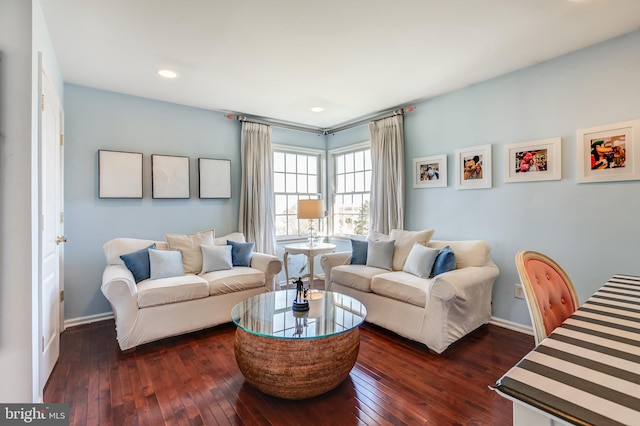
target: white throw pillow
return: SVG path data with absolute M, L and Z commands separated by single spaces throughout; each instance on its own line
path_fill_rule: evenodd
M 168 251 L 149 249 L 150 271 L 150 279 L 158 279 L 185 275 L 182 258 L 182 253 L 179 251 Z
M 393 229 L 390 234 L 390 239 L 395 241 L 395 248 L 393 262 L 393 270 L 398 271 L 403 270 L 406 259 L 414 244 L 417 243 L 426 246 L 434 233 L 433 229 L 418 231 L 410 231 Z
M 440 250 L 424 246 L 415 242 L 412 248 L 408 255 L 404 265 L 403 271 L 412 274 L 421 278 L 429 278 L 437 256 L 439 254 Z
M 168 244 L 170 250 L 179 250 L 182 254 L 182 258 L 184 269 L 186 273 L 199 273 L 202 269 L 202 256 L 201 245 L 214 245 L 215 233 L 213 229 L 201 232 L 195 233 L 189 235 L 181 234 L 166 234 L 165 238 Z
M 232 259 L 232 248 L 230 245 L 220 246 L 212 246 L 202 245 L 201 247 L 203 260 L 202 273 L 204 273 L 221 270 L 228 270 L 233 268 Z

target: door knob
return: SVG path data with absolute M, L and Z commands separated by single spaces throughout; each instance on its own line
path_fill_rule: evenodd
M 60 243 L 64 243 L 68 241 L 67 240 L 66 237 L 62 236 L 58 236 L 60 237 L 56 237 L 55 241 L 58 246 Z

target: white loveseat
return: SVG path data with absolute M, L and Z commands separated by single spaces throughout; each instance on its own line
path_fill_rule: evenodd
M 490 256 L 490 246 L 484 241 L 477 240 L 461 241 L 442 241 L 430 240 L 425 246 L 438 249 L 449 246 L 455 255 L 455 269 L 430 278 L 422 278 L 403 271 L 402 265 L 396 265 L 390 270 L 359 264 L 350 264 L 352 252 L 329 253 L 321 256 L 321 263 L 325 276 L 325 288 L 352 296 L 364 303 L 367 309 L 366 321 L 380 326 L 411 340 L 424 344 L 432 351 L 439 354 L 446 350 L 450 345 L 489 321 L 491 317 L 491 299 L 493 283 L 500 273 Z
M 115 319 L 118 344 L 123 351 L 145 343 L 226 323 L 231 321 L 231 310 L 234 305 L 253 295 L 274 290 L 275 277 L 282 270 L 282 261 L 275 256 L 253 252 L 250 261 L 250 266 L 234 266 L 230 269 L 201 273 L 187 273 L 183 275 L 157 279 L 146 279 L 136 283 L 133 274 L 119 256 L 147 248 L 154 243 L 158 250 L 173 250 L 166 241 L 158 241 L 128 238 L 116 238 L 103 245 L 107 265 L 103 273 L 101 290 L 112 306 Z M 244 243 L 244 237 L 240 232 L 213 239 L 216 246 L 226 245 L 228 240 Z M 183 250 L 183 255 L 189 254 Z M 199 244 L 195 249 L 200 250 Z

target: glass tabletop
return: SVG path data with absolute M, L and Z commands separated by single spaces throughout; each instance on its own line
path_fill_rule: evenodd
M 352 297 L 338 293 L 320 290 L 310 290 L 308 295 L 310 309 L 305 312 L 292 312 L 292 304 L 296 294 L 296 289 L 288 289 L 279 291 L 263 293 L 249 298 L 239 303 L 232 309 L 231 314 L 233 322 L 247 332 L 268 337 L 287 339 L 308 339 L 325 337 L 348 331 L 360 325 L 366 317 L 366 308 L 361 302 Z

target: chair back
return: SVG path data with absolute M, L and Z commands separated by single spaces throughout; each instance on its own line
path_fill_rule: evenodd
M 574 287 L 566 273 L 555 261 L 543 254 L 533 251 L 521 251 L 516 254 L 516 265 L 524 291 L 533 327 L 536 346 L 565 320 L 575 312 L 579 306 L 578 298 Z

